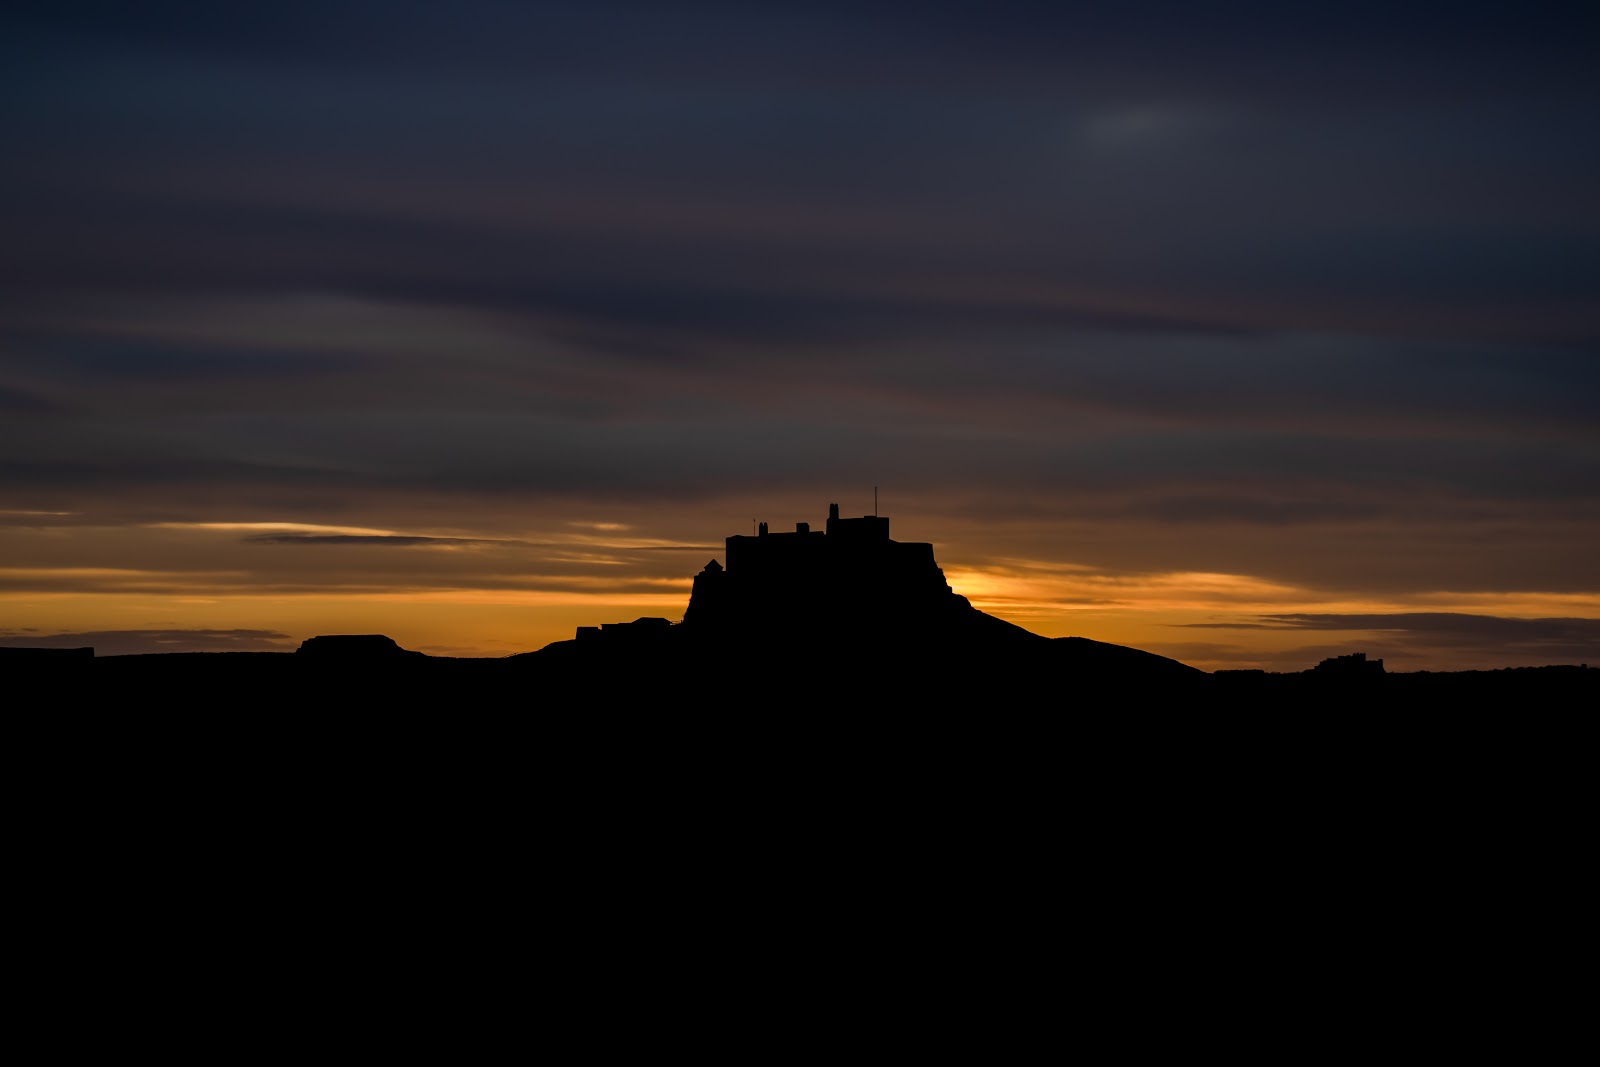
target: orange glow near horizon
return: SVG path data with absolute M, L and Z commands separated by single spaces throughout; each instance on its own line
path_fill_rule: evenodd
M 1268 614 L 1310 613 L 1355 614 L 1430 612 L 1487 613 L 1505 617 L 1542 618 L 1558 611 L 1600 613 L 1600 594 L 1523 592 L 1487 593 L 1428 592 L 1386 597 L 1351 597 L 1240 575 L 1194 572 L 1112 575 L 1085 568 L 1030 564 L 1025 567 L 944 568 L 951 587 L 981 609 L 1010 619 L 1068 620 L 1106 612 Z
M 166 522 L 146 524 L 149 529 L 284 532 L 369 536 L 396 536 L 398 531 L 384 529 L 274 521 L 266 522 Z
M 1315 659 L 1286 668 L 1280 659 L 1300 648 L 1344 641 L 1382 647 L 1383 630 L 1314 630 L 1258 623 L 1260 617 L 1280 615 L 1399 615 L 1416 613 L 1481 614 L 1524 619 L 1600 616 L 1600 594 L 1525 592 L 1483 593 L 1436 591 L 1390 596 L 1345 596 L 1239 575 L 1176 572 L 1139 575 L 1110 575 L 1070 565 L 1009 561 L 991 568 L 945 568 L 950 585 L 980 609 L 1047 637 L 1079 636 L 1148 649 L 1208 670 L 1242 667 L 1300 669 L 1314 665 Z M 1467 664 L 1452 662 L 1440 651 L 1435 659 L 1400 669 L 1463 669 Z
M 539 530 L 496 531 L 496 536 L 423 524 L 204 521 L 109 526 L 33 524 L 10 528 L 12 566 L 0 567 L 0 638 L 15 641 L 29 634 L 100 633 L 122 630 L 262 630 L 274 647 L 291 648 L 308 637 L 329 633 L 385 633 L 409 648 L 444 655 L 492 656 L 529 651 L 572 637 L 575 627 L 655 615 L 677 622 L 688 606 L 693 573 L 721 547 L 660 535 L 645 523 L 587 520 L 545 521 Z M 1479 614 L 1511 619 L 1600 617 L 1600 594 L 1581 592 L 1340 591 L 1241 573 L 1198 570 L 1118 571 L 1076 562 L 1017 555 L 944 566 L 950 586 L 980 609 L 1047 637 L 1079 636 L 1147 649 L 1201 667 L 1313 665 L 1302 660 L 1328 645 L 1383 648 L 1389 631 L 1320 629 L 1262 620 L 1275 615 Z M 1415 652 L 1417 664 L 1452 663 L 1450 650 Z M 259 541 L 256 534 L 291 534 L 292 542 Z M 83 559 L 115 560 L 117 566 L 82 566 Z M 393 538 L 403 544 L 363 543 L 360 538 Z
M 113 585 L 90 592 L 34 591 L 0 593 L 0 607 L 7 619 L 24 619 L 41 633 L 168 628 L 264 629 L 283 633 L 286 648 L 318 633 L 383 632 L 410 648 L 443 655 L 504 655 L 571 638 L 575 627 L 651 615 L 680 620 L 688 602 L 691 578 L 634 578 L 632 590 L 620 591 L 598 576 L 564 576 L 562 588 L 408 588 L 287 591 L 209 586 L 161 586 L 176 575 L 111 568 L 7 568 L 0 575 L 74 575 Z M 1010 564 L 992 569 L 952 568 L 946 572 L 952 587 L 981 609 L 1045 636 L 1081 636 L 1163 652 L 1186 641 L 1215 640 L 1217 632 L 1190 628 L 1274 614 L 1452 612 L 1531 618 L 1567 614 L 1600 615 L 1600 596 L 1576 594 L 1422 594 L 1401 598 L 1330 598 L 1311 590 L 1239 575 L 1200 573 L 1109 575 L 1074 566 L 1051 565 L 1033 570 Z M 1329 637 L 1292 628 L 1247 630 L 1242 636 L 1265 657 Z M 1237 658 L 1214 661 L 1192 654 L 1178 657 L 1207 669 L 1239 665 Z

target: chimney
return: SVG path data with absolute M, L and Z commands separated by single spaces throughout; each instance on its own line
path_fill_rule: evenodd
M 768 524 L 765 522 L 760 522 L 758 529 L 758 536 L 766 536 L 768 533 Z
M 800 534 L 808 534 L 810 531 L 809 523 L 805 522 L 797 522 L 796 527 L 796 532 Z
M 839 506 L 836 502 L 829 505 L 829 519 L 836 520 L 839 518 Z

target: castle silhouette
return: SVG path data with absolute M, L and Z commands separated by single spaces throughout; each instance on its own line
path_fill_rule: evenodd
M 554 714 L 593 705 L 632 710 L 660 708 L 665 693 L 676 708 L 907 711 L 1005 706 L 1100 712 L 1133 698 L 1173 700 L 1169 707 L 1196 710 L 1202 697 L 1240 707 L 1304 707 L 1319 697 L 1331 708 L 1358 691 L 1365 707 L 1381 697 L 1394 705 L 1495 694 L 1581 704 L 1600 687 L 1600 672 L 1576 665 L 1483 672 L 1386 674 L 1383 661 L 1358 653 L 1327 658 L 1312 670 L 1282 675 L 1257 669 L 1206 673 L 1165 656 L 1077 636 L 1047 638 L 977 609 L 948 584 L 930 543 L 893 541 L 888 518 L 876 514 L 844 519 L 832 503 L 822 531 L 800 521 L 790 532 L 773 533 L 764 521 L 753 534 L 726 537 L 724 563 L 712 558 L 694 578 L 689 604 L 680 624 L 661 617 L 577 628 L 576 638 L 500 659 L 436 657 L 405 650 L 384 634 L 324 635 L 308 638 L 293 656 L 274 652 L 172 653 L 95 658 L 94 648 L 0 647 L 0 664 L 10 678 L 48 679 L 112 701 L 141 686 L 164 693 L 226 694 L 230 701 L 272 709 L 308 699 L 371 706 L 452 706 L 466 698 L 521 707 L 533 691 Z
M 926 637 L 983 620 L 1007 629 L 1019 629 L 979 612 L 951 589 L 935 559 L 932 543 L 891 540 L 889 517 L 875 515 L 843 519 L 835 502 L 821 531 L 799 521 L 792 532 L 771 532 L 768 522 L 759 522 L 756 535 L 732 535 L 725 538 L 725 566 L 714 558 L 694 577 L 690 602 L 680 625 L 671 628 L 694 637 L 718 636 L 725 644 L 820 642 L 871 637 L 876 642 Z M 574 638 L 588 646 L 637 645 L 657 638 L 672 624 L 665 618 L 645 617 L 632 622 L 579 627 Z
M 725 567 L 714 559 L 695 577 L 691 599 L 682 624 L 690 630 L 717 629 L 753 624 L 773 632 L 820 626 L 834 632 L 910 619 L 950 618 L 952 614 L 972 610 L 969 602 L 952 591 L 936 561 L 931 542 L 898 542 L 890 538 L 890 518 L 876 515 L 842 519 L 837 503 L 831 505 L 824 531 L 812 530 L 809 523 L 798 522 L 793 532 L 772 533 L 763 521 L 755 535 L 735 535 L 725 538 Z
M 763 521 L 755 533 L 726 536 L 724 563 L 712 558 L 695 577 L 689 604 L 679 625 L 659 617 L 578 629 L 575 640 L 555 643 L 527 656 L 558 672 L 621 686 L 638 679 L 660 680 L 694 665 L 698 696 L 722 694 L 733 684 L 761 685 L 799 670 L 815 680 L 833 679 L 885 697 L 931 699 L 959 689 L 978 695 L 997 685 L 1057 684 L 1062 677 L 1089 673 L 1122 681 L 1191 681 L 1203 673 L 1162 656 L 1078 637 L 1047 638 L 979 610 L 950 587 L 929 542 L 896 542 L 886 516 L 843 517 L 832 503 L 822 531 L 800 521 L 791 532 L 775 532 Z

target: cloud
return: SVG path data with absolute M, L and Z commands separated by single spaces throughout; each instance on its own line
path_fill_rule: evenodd
M 1485 637 L 1510 640 L 1527 639 L 1600 639 L 1600 618 L 1518 618 L 1458 613 L 1429 613 L 1396 613 L 1348 614 L 1292 613 L 1263 615 L 1260 622 L 1187 624 L 1194 628 L 1268 629 L 1345 631 L 1352 630 L 1378 630 L 1446 636 Z
M 322 534 L 372 536 L 382 537 L 391 535 L 392 531 L 358 527 L 328 525 L 289 521 L 256 521 L 244 522 L 222 521 L 171 521 L 148 524 L 151 528 L 158 529 L 231 531 L 244 530 L 282 531 L 300 534 Z
M 360 4 L 198 29 L 168 5 L 140 5 L 149 26 L 37 13 L 6 57 L 25 121 L 12 125 L 31 166 L 10 179 L 19 191 L 7 266 L 18 285 L 136 291 L 331 292 L 500 309 L 519 306 L 589 342 L 670 354 L 708 336 L 728 344 L 795 344 L 1007 313 L 1003 301 L 975 299 L 984 284 L 1011 290 L 1010 314 L 1089 325 L 1208 321 L 1244 328 L 1344 329 L 1383 316 L 1458 334 L 1497 316 L 1528 332 L 1594 330 L 1593 151 L 1570 132 L 1592 113 L 1594 74 L 1573 80 L 1576 44 L 1543 15 L 1443 38 L 1443 27 L 1407 39 L 1391 16 L 1347 20 L 1360 47 L 1339 46 L 1326 23 L 1161 14 L 1165 34 L 1138 19 L 1062 17 L 1043 7 L 916 18 L 808 5 L 804 13 L 546 4 L 519 16 L 497 2 L 439 21 L 395 12 L 376 28 Z
M 58 410 L 55 404 L 35 394 L 18 389 L 0 386 L 0 412 L 21 415 L 49 413 Z
M 1103 96 L 1145 83 L 1172 96 L 1270 94 L 1337 104 L 1435 99 L 1439 91 L 1482 95 L 1507 80 L 1542 88 L 1583 84 L 1589 30 L 1579 6 L 1544 5 L 1536 13 L 1461 7 L 1444 21 L 1430 5 L 1348 4 L 1341 20 L 1329 21 L 1297 8 L 1251 3 L 1206 6 L 1146 0 L 1092 13 L 1028 0 L 926 0 L 908 20 L 903 5 L 874 0 L 814 0 L 800 8 L 690 0 L 665 8 L 623 0 L 521 4 L 463 0 L 445 20 L 422 6 L 390 5 L 380 23 L 362 0 L 286 0 L 226 14 L 202 4 L 153 0 L 134 12 L 116 3 L 73 6 L 18 0 L 7 7 L 18 30 L 100 54 L 146 50 L 175 62 L 202 60 L 255 69 L 403 74 L 437 82 L 488 72 L 496 82 L 536 73 L 561 85 L 585 74 L 609 84 L 629 75 L 650 85 L 755 91 L 776 86 L 897 88 L 909 94 L 952 86 L 963 94 L 1026 89 L 1055 98 L 1063 89 Z
M 271 630 L 249 629 L 145 629 L 88 631 L 71 633 L 37 634 L 23 630 L 0 630 L 0 645 L 11 647 L 60 648 L 94 647 L 97 656 L 185 652 L 292 652 L 297 642 L 287 634 Z
M 389 534 L 367 535 L 307 534 L 284 533 L 255 535 L 243 539 L 245 543 L 327 545 L 374 545 L 398 547 L 447 546 L 526 545 L 530 543 L 516 540 L 477 538 L 443 537 Z
M 1521 618 L 1442 612 L 1349 614 L 1325 613 L 1294 613 L 1258 615 L 1255 620 L 1180 624 L 1187 628 L 1239 630 L 1357 632 L 1402 656 L 1441 653 L 1477 657 L 1480 663 L 1508 666 L 1507 659 L 1523 665 L 1544 658 L 1545 662 L 1600 662 L 1600 618 Z
M 482 538 L 397 534 L 366 534 L 362 535 L 286 533 L 257 535 L 243 538 L 243 543 L 301 545 L 387 546 L 393 547 L 466 546 L 526 548 L 556 548 L 566 550 L 596 548 L 627 552 L 720 551 L 723 546 L 710 544 L 656 543 L 646 539 L 618 536 L 628 526 L 614 523 L 568 523 L 601 531 L 618 531 L 597 536 L 576 536 L 560 540 L 534 540 L 503 538 Z

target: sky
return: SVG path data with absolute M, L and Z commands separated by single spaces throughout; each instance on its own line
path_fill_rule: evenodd
M 683 614 L 692 577 L 733 533 L 872 511 L 874 485 L 897 540 L 931 541 L 952 586 L 978 606 L 1041 633 L 1127 643 L 1206 668 L 1304 669 L 1326 656 L 1362 650 L 1401 671 L 1600 661 L 1600 11 L 1591 4 L 796 3 L 524 2 L 23 3 L 0 15 L 0 643 L 94 645 L 99 652 L 290 649 L 316 633 L 380 633 L 435 655 L 496 655 L 531 650 L 594 623 Z

